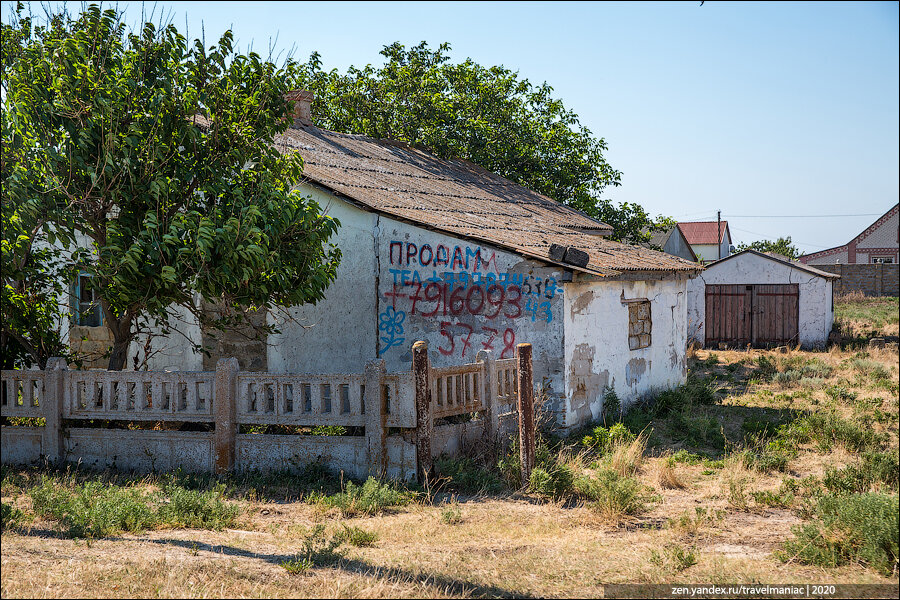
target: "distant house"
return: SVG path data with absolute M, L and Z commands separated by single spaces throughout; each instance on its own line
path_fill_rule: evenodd
M 728 222 L 724 221 L 694 222 L 683 222 L 678 224 L 678 228 L 698 260 L 702 262 L 714 261 L 729 256 L 731 252 L 732 242 Z
M 897 264 L 900 260 L 898 253 L 900 246 L 900 234 L 897 229 L 900 224 L 900 203 L 895 205 L 863 231 L 844 245 L 804 255 L 799 258 L 800 262 L 811 265 L 862 264 L 870 263 Z
M 689 281 L 687 293 L 689 339 L 705 347 L 716 347 L 721 344 L 734 347 L 798 344 L 806 348 L 824 348 L 833 323 L 833 283 L 840 280 L 839 276 L 793 261 L 774 253 L 764 253 L 748 249 L 707 265 L 701 276 Z
M 668 229 L 652 233 L 650 241 L 643 246 L 654 249 L 660 249 L 667 253 L 696 263 L 698 259 L 693 251 L 681 231 L 676 225 Z

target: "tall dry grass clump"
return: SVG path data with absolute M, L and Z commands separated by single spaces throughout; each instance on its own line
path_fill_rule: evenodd
M 609 468 L 621 476 L 626 477 L 634 475 L 642 465 L 648 440 L 648 435 L 645 431 L 632 440 L 621 440 L 612 442 L 610 446 L 607 461 L 608 459 Z
M 670 455 L 664 457 L 657 463 L 656 470 L 656 477 L 658 485 L 663 489 L 683 489 L 687 486 L 678 476 L 675 470 L 675 461 Z

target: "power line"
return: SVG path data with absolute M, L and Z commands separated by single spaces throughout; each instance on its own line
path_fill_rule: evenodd
M 857 214 L 842 214 L 820 215 L 811 214 L 803 215 L 723 215 L 724 217 L 735 218 L 829 218 L 846 217 L 879 216 L 883 213 L 861 213 Z
M 747 230 L 735 227 L 733 229 L 746 233 L 749 233 L 757 236 L 761 236 L 767 239 L 774 237 L 783 237 L 781 236 L 770 236 L 772 235 Z M 791 241 L 795 243 L 822 249 L 828 249 L 834 246 L 823 246 L 792 239 Z

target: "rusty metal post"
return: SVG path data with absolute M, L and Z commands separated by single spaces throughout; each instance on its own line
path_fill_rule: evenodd
M 384 379 L 386 372 L 385 361 L 381 359 L 366 364 L 365 371 L 365 390 L 364 397 L 365 419 L 365 434 L 367 445 L 367 461 L 369 474 L 379 478 L 387 474 L 386 427 L 386 421 L 387 415 L 385 410 L 384 385 Z
M 412 370 L 413 374 L 416 417 L 416 439 L 417 477 L 419 482 L 424 482 L 431 473 L 433 465 L 432 461 L 431 440 L 433 432 L 433 421 L 431 407 L 431 388 L 430 365 L 428 355 L 428 347 L 426 341 L 418 341 L 413 344 L 412 351 Z
M 523 343 L 517 345 L 516 351 L 517 359 L 518 385 L 518 405 L 521 475 L 523 486 L 529 482 L 530 475 L 535 463 L 535 440 L 532 357 L 532 344 Z
M 48 360 L 44 371 L 43 396 L 39 401 L 42 405 L 45 418 L 45 425 L 42 437 L 42 454 L 52 464 L 61 465 L 65 457 L 65 445 L 62 424 L 65 390 L 65 372 L 68 368 L 65 359 L 56 357 Z
M 213 406 L 215 418 L 215 467 L 217 475 L 232 471 L 235 461 L 235 448 L 237 431 L 236 414 L 236 382 L 239 364 L 236 358 L 225 358 L 218 361 L 216 367 L 214 398 Z
M 482 366 L 482 384 L 480 392 L 484 409 L 484 435 L 489 444 L 494 444 L 498 441 L 499 421 L 499 408 L 497 404 L 497 396 L 492 382 L 493 368 L 493 358 L 490 350 L 481 350 L 476 354 L 476 359 Z

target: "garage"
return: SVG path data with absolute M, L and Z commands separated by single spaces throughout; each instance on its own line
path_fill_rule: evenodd
M 798 345 L 808 348 L 824 348 L 833 324 L 833 281 L 837 276 L 780 256 L 746 250 L 708 265 L 699 277 L 689 282 L 687 295 L 689 339 L 703 347 L 732 346 L 748 346 Z

